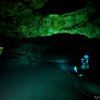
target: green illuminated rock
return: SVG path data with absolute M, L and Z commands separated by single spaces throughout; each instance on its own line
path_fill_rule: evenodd
M 63 33 L 76 34 L 84 35 L 90 38 L 100 38 L 100 27 L 96 24 L 100 22 L 100 18 L 98 18 L 93 21 L 91 21 L 91 16 L 94 16 L 95 10 L 96 10 L 94 6 L 89 6 L 92 4 L 88 4 L 82 9 L 80 9 L 76 11 L 74 11 L 60 15 L 58 14 L 50 14 L 46 16 L 44 16 L 38 11 L 35 10 L 37 9 L 41 9 L 39 8 L 43 7 L 44 3 L 48 1 L 46 0 L 40 0 L 34 1 L 36 0 L 24 0 L 24 2 L 16 2 L 16 3 L 12 1 L 13 2 L 2 2 L 1 5 L 0 15 L 1 14 L 0 34 L 4 34 L 6 36 L 20 38 L 24 37 L 27 38 L 42 36 L 50 36 L 54 34 L 59 34 Z

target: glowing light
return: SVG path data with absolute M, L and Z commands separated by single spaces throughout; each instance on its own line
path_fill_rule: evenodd
M 81 77 L 84 75 L 82 74 L 78 75 Z
M 89 56 L 88 55 L 84 55 L 85 60 L 86 59 L 89 59 Z
M 75 66 L 74 69 L 77 74 L 78 70 L 77 72 L 77 66 Z

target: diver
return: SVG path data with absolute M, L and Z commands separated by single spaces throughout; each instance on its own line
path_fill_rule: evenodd
M 86 53 L 83 57 L 83 58 L 80 59 L 80 62 L 77 64 L 78 65 L 74 67 L 74 71 L 79 75 L 77 76 L 83 77 L 81 76 L 86 76 L 88 72 L 89 68 L 89 57 Z

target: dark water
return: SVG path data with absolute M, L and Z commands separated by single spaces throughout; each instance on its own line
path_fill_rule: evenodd
M 59 65 L 52 63 L 41 63 L 40 65 L 34 66 L 27 66 L 16 68 L 8 68 L 0 69 L 0 100 L 67 100 L 83 100 L 86 98 L 87 98 L 91 99 L 85 95 L 81 92 L 80 91 L 75 85 L 76 84 L 73 80 L 73 78 L 71 74 L 67 71 L 65 71 L 65 72 L 59 69 Z
M 25 65 L 19 66 L 18 67 L 18 63 L 21 63 L 19 59 L 16 63 L 17 56 L 16 58 L 8 56 L 5 57 L 6 54 L 3 54 L 1 58 L 0 69 L 0 100 L 83 100 L 87 99 L 90 100 L 95 99 L 94 96 L 100 95 L 100 85 L 96 87 L 96 84 L 100 84 L 99 81 L 100 70 L 99 65 L 100 67 L 100 61 L 99 57 L 100 53 L 100 47 L 99 49 L 100 44 L 100 40 L 96 39 L 91 39 L 76 37 L 73 36 L 75 35 L 70 36 L 64 35 L 66 36 L 56 36 L 42 39 L 38 40 L 38 44 L 43 44 L 47 46 L 47 49 L 43 52 L 42 53 L 41 62 L 37 65 L 32 65 L 32 62 Z M 75 73 L 73 69 L 73 67 L 77 65 L 80 61 L 80 59 L 84 54 L 88 54 L 90 58 L 89 60 L 90 66 L 90 71 L 87 76 L 89 77 L 82 78 L 78 77 Z M 6 62 L 8 61 L 9 63 Z

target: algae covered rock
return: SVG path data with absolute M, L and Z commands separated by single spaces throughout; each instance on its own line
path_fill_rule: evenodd
M 43 36 L 50 36 L 54 34 L 63 34 L 61 33 L 77 34 L 84 35 L 90 38 L 100 38 L 100 28 L 99 24 L 100 20 L 99 15 L 99 6 L 97 1 L 90 1 L 82 8 L 74 11 L 70 11 L 70 12 L 66 10 L 66 12 L 61 14 L 54 12 L 56 13 L 49 13 L 47 15 L 46 15 L 42 13 L 46 13 L 42 11 L 43 7 L 50 2 L 48 1 L 50 0 L 27 0 L 17 1 L 3 0 L 5 1 L 0 1 L 0 34 L 2 34 L 9 37 L 24 38 L 38 37 Z M 60 5 L 66 4 L 65 5 L 70 2 L 64 2 Z M 43 9 L 47 9 L 48 11 L 49 12 L 49 8 L 45 8 Z

